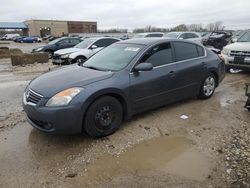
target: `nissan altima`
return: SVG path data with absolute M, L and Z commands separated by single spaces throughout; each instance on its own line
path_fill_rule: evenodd
M 212 51 L 196 43 L 190 41 L 174 39 L 152 38 L 147 38 L 143 39 L 132 39 L 115 43 L 99 52 L 82 64 L 74 65 L 47 73 L 33 80 L 27 87 L 24 92 L 23 99 L 23 107 L 27 115 L 27 119 L 32 126 L 40 130 L 48 133 L 67 134 L 74 134 L 85 132 L 93 137 L 101 137 L 109 135 L 115 132 L 119 127 L 124 119 L 127 119 L 138 113 L 155 108 L 187 98 L 196 97 L 203 99 L 207 99 L 212 96 L 216 88 L 223 79 L 225 74 L 225 66 L 223 61 Z

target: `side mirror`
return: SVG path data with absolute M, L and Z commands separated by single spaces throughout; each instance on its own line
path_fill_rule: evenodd
M 139 71 L 151 71 L 153 69 L 153 65 L 150 63 L 141 63 L 139 64 L 134 67 L 134 71 L 138 72 Z
M 93 50 L 94 49 L 99 48 L 95 45 L 93 45 L 89 48 Z

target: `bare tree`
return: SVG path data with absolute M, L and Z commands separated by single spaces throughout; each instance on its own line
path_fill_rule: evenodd
M 206 26 L 209 31 L 217 31 L 222 30 L 226 27 L 224 25 L 223 27 L 223 22 L 219 21 L 212 23 L 210 23 Z
M 189 31 L 197 31 L 195 32 L 202 31 L 203 30 L 202 25 L 203 24 L 189 24 L 191 25 L 187 25 L 188 32 Z

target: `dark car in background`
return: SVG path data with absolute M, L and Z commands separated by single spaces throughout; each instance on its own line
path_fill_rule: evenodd
M 203 45 L 207 46 L 211 46 L 217 49 L 222 50 L 224 46 L 225 46 L 230 43 L 232 38 L 232 34 L 231 32 L 223 31 L 216 31 L 212 32 L 208 37 L 202 39 L 202 41 Z
M 23 39 L 27 37 L 28 36 L 18 36 L 20 37 L 16 37 L 13 41 L 15 42 L 19 42 L 20 43 Z
M 54 52 L 61 49 L 70 48 L 76 45 L 82 41 L 81 39 L 72 37 L 64 37 L 53 40 L 47 44 L 47 45 L 33 49 L 32 51 L 33 53 L 40 52 L 47 52 L 49 54 L 49 58 L 53 58 L 52 57 L 54 53 Z
M 34 127 L 42 131 L 49 133 L 74 134 L 85 131 L 90 135 L 94 137 L 101 137 L 109 135 L 115 132 L 119 127 L 123 119 L 126 119 L 138 113 L 191 97 L 198 97 L 202 99 L 207 99 L 212 96 L 216 88 L 223 79 L 225 74 L 225 66 L 223 61 L 213 52 L 205 47 L 193 42 L 183 40 L 152 38 L 136 39 L 123 41 L 115 43 L 99 52 L 82 64 L 74 65 L 47 73 L 33 80 L 26 88 L 23 97 L 23 108 L 27 115 L 29 123 Z

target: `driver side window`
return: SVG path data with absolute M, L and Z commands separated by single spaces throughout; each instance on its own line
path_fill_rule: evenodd
M 183 33 L 179 38 L 186 39 L 188 38 L 187 33 Z
M 97 41 L 92 45 L 96 45 L 98 47 L 96 48 L 105 47 L 105 43 L 104 39 L 101 39 Z
M 64 45 L 68 44 L 68 39 L 65 39 L 58 42 L 59 45 Z
M 150 63 L 155 67 L 171 63 L 173 62 L 173 59 L 171 45 L 170 43 L 164 43 L 153 47 L 147 51 L 143 57 L 141 58 L 140 63 L 141 63 L 145 62 Z

